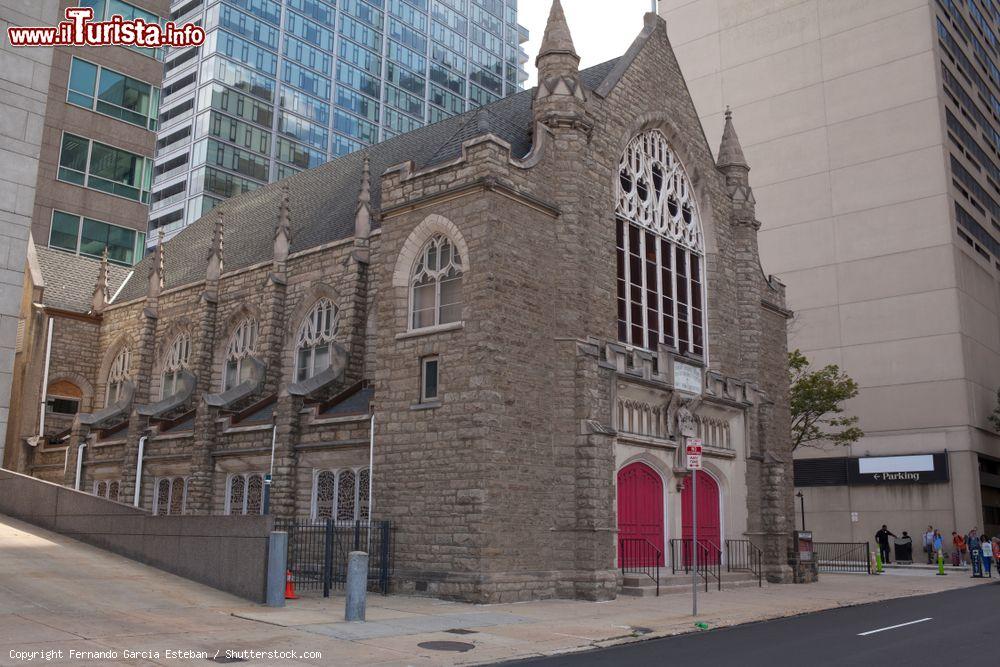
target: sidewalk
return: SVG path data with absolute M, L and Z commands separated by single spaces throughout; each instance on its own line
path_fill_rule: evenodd
M 690 613 L 691 595 L 620 599 L 604 603 L 558 600 L 483 606 L 404 596 L 369 596 L 367 624 L 343 623 L 343 598 L 306 598 L 275 610 L 249 602 L 24 523 L 0 515 L 0 665 L 28 665 L 13 652 L 63 651 L 44 663 L 52 665 L 202 665 L 227 651 L 297 651 L 299 658 L 267 657 L 240 661 L 250 665 L 424 665 L 477 664 L 586 649 L 645 638 L 697 631 Z M 699 593 L 700 621 L 713 628 L 898 597 L 925 594 L 997 581 L 973 579 L 960 575 L 941 577 L 914 572 L 912 576 L 823 575 L 819 584 L 775 586 Z M 118 652 L 84 660 L 69 651 Z M 191 651 L 197 653 L 181 659 L 167 651 Z M 434 648 L 461 648 L 465 651 L 441 651 Z M 146 652 L 137 656 L 127 656 L 126 651 Z
M 422 598 L 372 595 L 368 601 L 368 623 L 329 622 L 343 615 L 343 598 L 291 600 L 285 609 L 259 608 L 236 611 L 234 615 L 373 649 L 407 652 L 410 656 L 404 664 L 475 664 L 568 652 L 696 631 L 695 621 L 716 628 L 895 598 L 931 593 L 988 583 L 992 580 L 973 580 L 965 576 L 927 577 L 923 571 L 912 575 L 878 576 L 835 574 L 822 575 L 820 583 L 809 585 L 776 585 L 727 591 L 699 591 L 699 617 L 691 617 L 691 595 L 676 595 L 647 598 L 625 598 L 603 603 L 557 600 L 495 605 L 472 605 Z M 468 645 L 465 652 L 444 652 L 419 646 L 426 642 L 460 642 Z M 360 654 L 351 661 L 369 662 Z M 370 665 L 380 662 L 373 654 Z

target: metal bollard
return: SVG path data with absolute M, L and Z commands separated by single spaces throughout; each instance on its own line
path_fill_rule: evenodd
M 285 606 L 285 580 L 287 560 L 288 533 L 275 531 L 270 533 L 268 550 L 266 601 L 267 606 L 281 607 Z
M 360 551 L 349 552 L 346 588 L 345 621 L 365 621 L 368 568 L 368 553 Z

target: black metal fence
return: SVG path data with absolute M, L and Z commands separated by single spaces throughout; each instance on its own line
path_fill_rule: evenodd
M 388 594 L 393 570 L 393 529 L 389 521 L 347 521 L 275 518 L 274 530 L 288 532 L 288 551 L 287 560 L 297 592 L 321 591 L 324 597 L 329 597 L 331 590 L 342 590 L 346 582 L 348 555 L 351 551 L 366 551 L 369 555 L 368 587 L 370 591 Z
M 870 547 L 870 542 L 851 543 L 831 542 L 813 542 L 814 555 L 820 572 L 860 573 L 871 574 Z

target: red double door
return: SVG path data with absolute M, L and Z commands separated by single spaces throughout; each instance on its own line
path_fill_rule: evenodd
M 622 548 L 628 548 L 627 540 L 641 539 L 653 545 L 661 554 L 659 565 L 665 565 L 664 502 L 664 492 L 662 478 L 650 467 L 642 463 L 634 463 L 620 469 L 617 479 L 619 546 L 619 561 L 623 558 Z M 722 548 L 721 533 L 720 494 L 718 484 L 713 477 L 703 471 L 697 471 L 698 539 L 701 544 L 709 542 L 716 547 Z M 692 480 L 688 478 L 681 493 L 682 537 L 689 540 L 693 537 Z M 644 562 L 639 565 L 653 565 L 653 562 Z M 690 555 L 684 555 L 684 561 L 690 560 Z
M 665 565 L 664 554 L 664 507 L 663 484 L 661 477 L 650 467 L 641 463 L 634 463 L 620 469 L 617 478 L 618 517 L 619 539 L 619 564 L 628 559 L 630 565 L 644 566 L 655 565 Z M 651 551 L 634 540 L 645 540 L 660 552 L 659 564 L 655 562 L 656 558 L 650 556 Z

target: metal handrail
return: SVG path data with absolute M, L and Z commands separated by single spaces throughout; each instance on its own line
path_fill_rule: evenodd
M 645 538 L 619 538 L 619 554 L 620 568 L 623 575 L 627 572 L 644 574 L 653 579 L 656 585 L 656 595 L 659 596 L 660 576 L 659 569 L 663 556 L 663 552 Z
M 725 542 L 727 571 L 748 571 L 757 576 L 758 580 L 758 586 L 762 588 L 762 550 L 750 540 L 733 540 L 727 539 Z
M 721 567 L 722 555 L 721 550 L 713 541 L 699 539 L 697 545 L 699 558 L 697 572 L 704 582 L 705 589 L 707 592 L 710 579 L 715 578 L 717 582 L 718 590 L 721 590 Z M 685 573 L 690 573 L 692 569 L 692 552 L 693 542 L 692 538 L 675 538 L 670 540 L 672 574 L 676 574 L 679 568 Z

